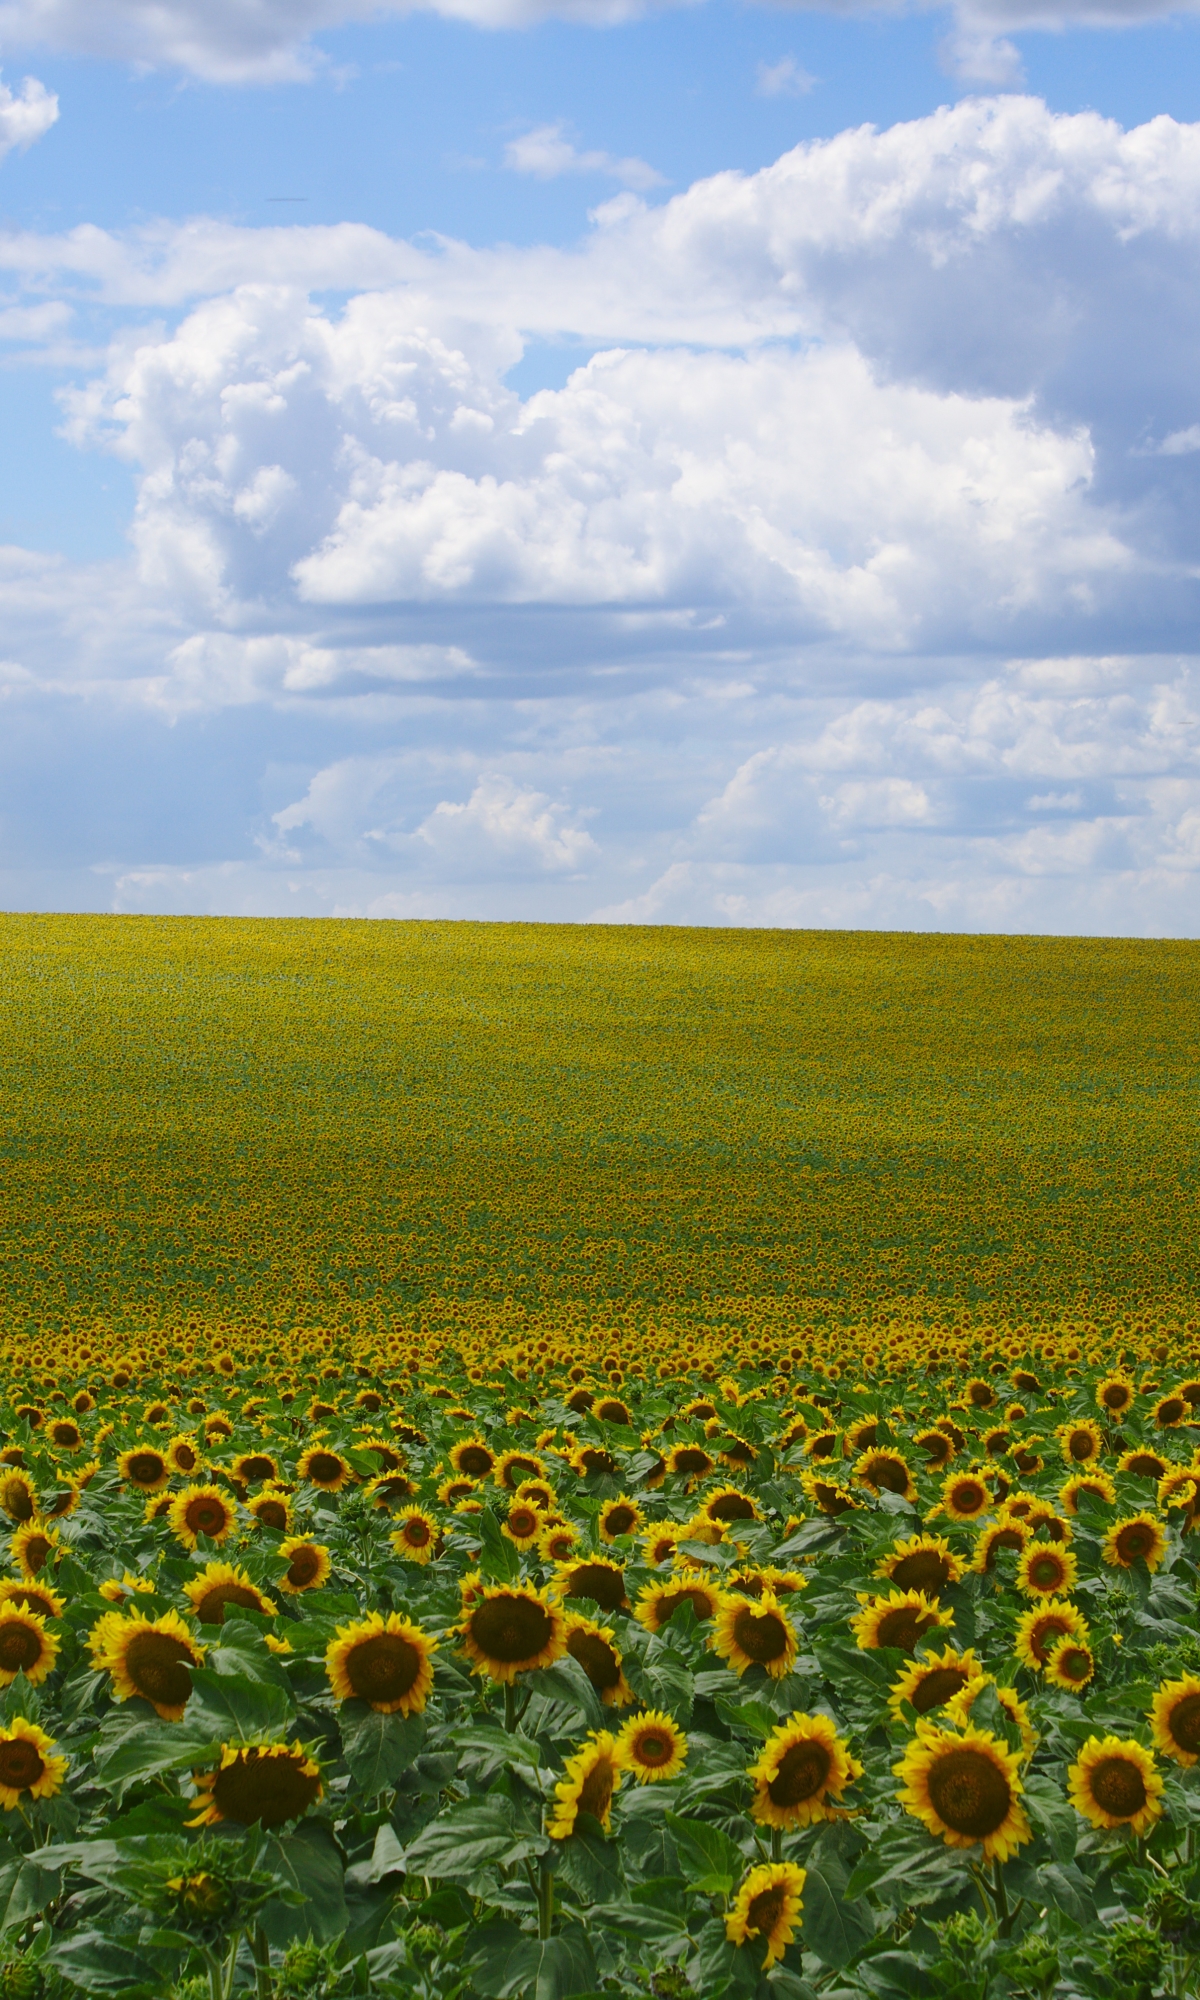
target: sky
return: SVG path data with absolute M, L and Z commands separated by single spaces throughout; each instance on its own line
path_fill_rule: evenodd
M 1185 936 L 1200 931 L 1200 15 L 1141 0 L 961 0 L 957 7 L 633 0 L 0 0 L 0 907 L 15 910 L 676 923 Z

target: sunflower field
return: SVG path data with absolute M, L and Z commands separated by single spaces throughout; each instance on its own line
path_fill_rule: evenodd
M 0 2000 L 320 2000 L 365 1993 L 429 2000 L 969 2000 L 1149 2000 L 1200 1993 L 1200 1307 L 1194 948 L 1100 943 L 414 925 L 287 925 L 5 918 L 0 995 Z

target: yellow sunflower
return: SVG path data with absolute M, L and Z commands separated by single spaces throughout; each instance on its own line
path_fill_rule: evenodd
M 621 1785 L 621 1766 L 617 1756 L 616 1738 L 608 1731 L 592 1733 L 578 1751 L 564 1761 L 564 1778 L 555 1787 L 556 1804 L 546 1830 L 552 1839 L 565 1839 L 574 1834 L 580 1813 L 589 1813 L 607 1832 L 610 1826 L 612 1798 Z
M 1065 1481 L 1060 1489 L 1059 1498 L 1066 1512 L 1074 1516 L 1078 1514 L 1078 1502 L 1081 1494 L 1090 1493 L 1107 1505 L 1115 1504 L 1116 1489 L 1110 1476 L 1100 1468 L 1086 1473 L 1076 1475 Z
M 962 1690 L 981 1669 L 973 1650 L 960 1651 L 948 1646 L 941 1654 L 928 1653 L 904 1670 L 892 1685 L 889 1695 L 889 1709 L 898 1719 L 905 1702 L 919 1715 L 925 1715 L 943 1706 Z
M 186 1824 L 191 1827 L 230 1821 L 248 1826 L 257 1824 L 268 1830 L 300 1817 L 324 1796 L 319 1765 L 302 1745 L 279 1741 L 255 1745 L 222 1744 L 220 1763 L 214 1771 L 193 1774 L 200 1810 Z
M 292 1512 L 289 1495 L 277 1487 L 265 1486 L 260 1493 L 250 1498 L 246 1503 L 246 1509 L 257 1524 L 286 1534 L 292 1526 Z
M 461 1502 L 479 1493 L 479 1482 L 464 1476 L 452 1476 L 442 1481 L 437 1490 L 437 1498 L 444 1507 L 453 1510 Z
M 835 1518 L 848 1511 L 857 1509 L 859 1504 L 834 1475 L 808 1471 L 801 1476 L 801 1486 L 807 1499 L 826 1515 Z
M 602 1558 L 585 1556 L 578 1560 L 569 1560 L 556 1568 L 550 1587 L 552 1594 L 559 1599 L 590 1599 L 606 1612 L 628 1608 L 625 1587 L 625 1572 L 622 1565 Z
M 384 1614 L 377 1611 L 357 1622 L 337 1628 L 325 1654 L 326 1672 L 338 1701 L 353 1697 L 366 1700 L 371 1708 L 383 1713 L 399 1712 L 405 1716 L 423 1711 L 433 1684 L 433 1655 L 439 1643 L 399 1613 Z
M 597 1523 L 599 1538 L 603 1543 L 610 1544 L 637 1531 L 643 1524 L 643 1514 L 640 1505 L 626 1494 L 605 1503 L 601 1508 Z
M 455 1472 L 476 1482 L 485 1478 L 492 1472 L 496 1461 L 494 1453 L 481 1436 L 474 1435 L 455 1443 L 448 1454 L 451 1467 Z
M 753 1497 L 734 1485 L 725 1485 L 715 1489 L 705 1497 L 701 1504 L 697 1518 L 722 1528 L 739 1521 L 753 1522 L 760 1518 L 759 1509 Z
M 265 1616 L 275 1616 L 278 1607 L 256 1587 L 244 1569 L 223 1562 L 211 1562 L 204 1567 L 193 1580 L 184 1585 L 184 1592 L 200 1624 L 223 1624 L 227 1609 L 249 1609 Z
M 633 1701 L 633 1694 L 624 1674 L 621 1654 L 616 1644 L 613 1630 L 579 1614 L 566 1613 L 567 1651 L 583 1669 L 603 1704 L 614 1707 L 626 1706 Z
M 565 1616 L 558 1604 L 529 1584 L 487 1585 L 477 1592 L 457 1630 L 462 1636 L 462 1651 L 471 1661 L 475 1670 L 497 1682 L 512 1684 L 519 1673 L 535 1670 L 562 1658 L 567 1650 Z
M 31 1580 L 40 1573 L 52 1557 L 56 1557 L 61 1548 L 61 1541 L 57 1531 L 42 1522 L 36 1520 L 25 1524 L 15 1531 L 10 1542 L 11 1555 L 24 1577 Z
M 1152 1420 L 1158 1428 L 1172 1428 L 1178 1426 L 1190 1417 L 1191 1409 L 1186 1399 L 1177 1393 L 1172 1393 L 1159 1399 L 1152 1411 Z
M 144 1493 L 157 1492 L 168 1484 L 172 1468 L 165 1454 L 156 1446 L 152 1447 L 142 1444 L 119 1455 L 117 1465 L 119 1477 L 136 1490 Z
M 649 1631 L 656 1632 L 664 1628 L 676 1611 L 686 1600 L 690 1601 L 698 1621 L 706 1622 L 716 1616 L 720 1602 L 720 1593 L 716 1587 L 707 1583 L 699 1572 L 680 1569 L 665 1583 L 647 1585 L 640 1592 L 634 1612 L 635 1618 Z
M 1095 1662 L 1090 1646 L 1084 1641 L 1065 1635 L 1050 1648 L 1045 1671 L 1047 1682 L 1068 1692 L 1080 1692 L 1094 1678 Z
M 180 1615 L 171 1609 L 153 1620 L 134 1609 L 124 1616 L 118 1613 L 104 1614 L 93 1633 L 93 1660 L 96 1670 L 106 1670 L 112 1677 L 114 1695 L 119 1702 L 137 1696 L 149 1702 L 163 1720 L 181 1720 L 192 1691 L 191 1670 L 203 1664 L 205 1648 L 195 1639 Z
M 1135 1399 L 1135 1390 L 1133 1384 L 1126 1377 L 1114 1374 L 1105 1377 L 1096 1388 L 1095 1399 L 1098 1407 L 1111 1417 L 1119 1421 L 1127 1414 Z
M 1134 1740 L 1107 1735 L 1089 1737 L 1068 1773 L 1068 1795 L 1077 1812 L 1099 1831 L 1125 1825 L 1140 1838 L 1161 1815 L 1163 1781 L 1156 1769 L 1153 1755 Z
M 0 1509 L 12 1520 L 19 1523 L 32 1521 L 38 1513 L 38 1498 L 36 1489 L 25 1473 L 17 1467 L 0 1477 Z
M 943 1471 L 956 1455 L 955 1441 L 942 1426 L 936 1426 L 919 1433 L 913 1440 L 915 1447 L 925 1453 L 926 1469 L 931 1472 Z
M 974 1704 L 985 1688 L 991 1688 L 1001 1706 L 1020 1732 L 1023 1758 L 1031 1757 L 1037 1746 L 1037 1734 L 1027 1707 L 1012 1687 L 994 1683 L 991 1676 L 977 1671 L 962 1691 L 951 1698 L 946 1707 L 945 1719 L 960 1729 L 968 1725 Z
M 202 1454 L 196 1438 L 190 1435 L 180 1434 L 173 1437 L 166 1448 L 166 1460 L 174 1473 L 190 1478 L 200 1470 L 203 1462 Z
M 301 1536 L 287 1538 L 279 1546 L 277 1554 L 289 1564 L 286 1572 L 279 1580 L 278 1587 L 287 1594 L 294 1594 L 323 1587 L 331 1573 L 331 1553 L 328 1547 Z
M 1110 1565 L 1130 1569 L 1139 1561 L 1143 1561 L 1151 1572 L 1156 1571 L 1166 1552 L 1166 1537 L 1153 1515 L 1143 1512 L 1118 1521 L 1109 1531 L 1102 1546 L 1103 1560 Z
M 194 1484 L 186 1488 L 171 1501 L 167 1514 L 169 1525 L 178 1540 L 189 1549 L 196 1548 L 201 1535 L 219 1544 L 225 1541 L 237 1523 L 236 1505 L 217 1486 Z
M 97 1585 L 99 1595 L 112 1604 L 123 1604 L 136 1594 L 153 1594 L 155 1587 L 153 1579 L 143 1576 L 137 1576 L 126 1570 L 121 1578 L 110 1577 L 103 1580 Z
M 504 1491 L 514 1494 L 523 1482 L 531 1479 L 548 1480 L 547 1468 L 543 1460 L 535 1454 L 514 1450 L 503 1454 L 495 1463 L 492 1474 L 495 1484 Z
M 1045 1670 L 1051 1648 L 1061 1637 L 1070 1636 L 1087 1642 L 1090 1636 L 1085 1616 L 1072 1604 L 1064 1599 L 1035 1606 L 1018 1619 L 1014 1637 L 1015 1652 L 1022 1663 L 1035 1671 Z
M 1029 1532 L 1023 1520 L 1010 1517 L 1007 1512 L 996 1523 L 980 1531 L 976 1544 L 972 1570 L 979 1574 L 989 1574 L 994 1570 L 998 1556 L 1005 1550 L 1024 1551 L 1029 1539 Z
M 422 1565 L 428 1564 L 438 1550 L 439 1528 L 437 1521 L 421 1507 L 412 1506 L 403 1509 L 395 1516 L 397 1526 L 389 1538 L 392 1548 L 406 1560 Z
M 950 1475 L 943 1481 L 941 1489 L 941 1507 L 953 1519 L 959 1521 L 974 1521 L 991 1510 L 994 1502 L 981 1476 L 970 1472 Z
M 771 1678 L 779 1679 L 791 1670 L 797 1651 L 797 1635 L 773 1592 L 764 1591 L 759 1600 L 722 1593 L 708 1644 L 739 1677 L 752 1665 L 761 1665 Z
M 1144 1447 L 1137 1447 L 1125 1451 L 1118 1460 L 1117 1472 L 1159 1481 L 1166 1475 L 1170 1468 L 1170 1461 L 1160 1454 Z
M 827 1716 L 795 1712 L 769 1735 L 759 1757 L 747 1772 L 756 1787 L 751 1816 L 759 1823 L 782 1829 L 801 1829 L 822 1820 L 837 1818 L 837 1808 L 828 1801 L 838 1801 L 846 1788 L 862 1775 L 862 1768 Z
M 279 1467 L 276 1459 L 269 1454 L 260 1451 L 240 1454 L 234 1458 L 231 1468 L 231 1477 L 241 1485 L 246 1486 L 264 1483 L 276 1484 L 279 1478 Z
M 574 1524 L 564 1521 L 558 1521 L 541 1526 L 537 1541 L 538 1552 L 544 1561 L 557 1567 L 569 1562 L 573 1549 L 580 1539 L 580 1531 Z
M 66 1599 L 44 1582 L 38 1580 L 4 1579 L 0 1581 L 0 1605 L 11 1604 L 27 1609 L 46 1619 L 59 1619 L 66 1608 Z
M 537 1541 L 544 1525 L 542 1512 L 531 1504 L 515 1499 L 502 1526 L 501 1533 L 521 1550 L 532 1547 Z
M 849 1621 L 860 1651 L 892 1646 L 911 1654 L 925 1633 L 937 1626 L 951 1626 L 954 1621 L 953 1611 L 942 1609 L 922 1591 L 909 1590 L 903 1592 L 893 1591 L 886 1596 L 880 1595 L 865 1601 L 863 1610 Z
M 909 1465 L 902 1452 L 880 1448 L 873 1448 L 862 1453 L 853 1467 L 853 1477 L 876 1494 L 885 1491 L 898 1495 L 910 1501 L 916 1501 L 916 1490 Z
M 897 1795 L 903 1807 L 950 1847 L 963 1848 L 981 1845 L 984 1858 L 1004 1861 L 1032 1837 L 1028 1819 L 1019 1802 L 1022 1792 L 1018 1758 L 994 1734 L 968 1724 L 957 1733 L 922 1721 L 894 1773 L 905 1782 Z
M 60 1649 L 57 1637 L 47 1631 L 44 1618 L 10 1601 L 0 1605 L 0 1686 L 9 1686 L 22 1671 L 29 1683 L 36 1686 L 45 1680 L 54 1667 Z
M 353 1471 L 348 1461 L 339 1454 L 319 1443 L 304 1451 L 297 1462 L 295 1475 L 298 1480 L 310 1482 L 321 1491 L 333 1493 L 339 1492 L 354 1479 Z
M 1050 1599 L 1069 1592 L 1076 1586 L 1078 1572 L 1076 1558 L 1070 1550 L 1049 1542 L 1033 1541 L 1022 1552 L 1017 1565 L 1017 1585 L 1025 1595 Z
M 1099 1459 L 1103 1448 L 1103 1436 L 1097 1426 L 1088 1420 L 1062 1424 L 1056 1430 L 1063 1459 L 1069 1465 L 1091 1465 Z
M 942 1588 L 959 1581 L 962 1575 L 961 1566 L 945 1538 L 923 1533 L 894 1542 L 892 1550 L 877 1563 L 873 1575 L 891 1582 L 902 1591 L 915 1589 L 936 1595 Z
M 7 1810 L 18 1808 L 23 1797 L 42 1799 L 55 1796 L 60 1790 L 70 1762 L 66 1756 L 54 1756 L 55 1741 L 35 1724 L 22 1717 L 16 1717 L 10 1725 L 0 1729 L 0 1804 Z
M 616 1738 L 616 1760 L 641 1784 L 673 1779 L 682 1769 L 687 1757 L 688 1747 L 686 1734 L 667 1713 L 655 1710 L 643 1710 L 625 1723 Z
M 761 1963 L 764 1972 L 780 1960 L 786 1949 L 794 1940 L 803 1905 L 803 1889 L 807 1878 L 805 1870 L 790 1862 L 760 1864 L 748 1873 L 725 1920 L 727 1940 L 740 1947 L 755 1941 L 766 1941 L 766 1951 Z
M 1200 1677 L 1186 1673 L 1182 1678 L 1164 1683 L 1155 1694 L 1149 1714 L 1154 1745 L 1185 1768 L 1194 1766 L 1200 1757 Z

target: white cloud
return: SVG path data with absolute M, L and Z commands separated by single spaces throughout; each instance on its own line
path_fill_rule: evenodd
M 49 91 L 35 78 L 25 77 L 18 96 L 6 85 L 0 82 L 0 160 L 13 150 L 24 151 L 50 129 L 59 117 L 59 104 L 57 96 Z
M 645 162 L 635 157 L 618 158 L 599 150 L 579 151 L 566 136 L 561 122 L 536 127 L 511 141 L 505 147 L 505 165 L 512 171 L 542 179 L 552 179 L 571 174 L 598 175 L 615 180 L 627 188 L 645 191 L 664 184 L 664 177 Z
M 939 53 L 944 70 L 959 81 L 1001 88 L 1013 87 L 1024 79 L 1021 53 L 1011 41 L 969 17 L 960 17 L 954 29 L 939 45 Z
M 800 97 L 810 94 L 818 80 L 798 62 L 795 56 L 788 53 L 772 65 L 760 60 L 756 73 L 756 88 L 759 95 L 768 97 L 781 96 Z

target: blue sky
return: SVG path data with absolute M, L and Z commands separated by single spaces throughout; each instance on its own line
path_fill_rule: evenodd
M 35 908 L 814 924 L 1194 935 L 1200 915 L 1200 694 L 1196 666 L 1200 429 L 1200 24 L 1131 0 L 964 0 L 958 9 L 627 6 L 624 0 L 448 0 L 442 13 L 314 0 L 0 0 L 0 704 L 0 905 Z

